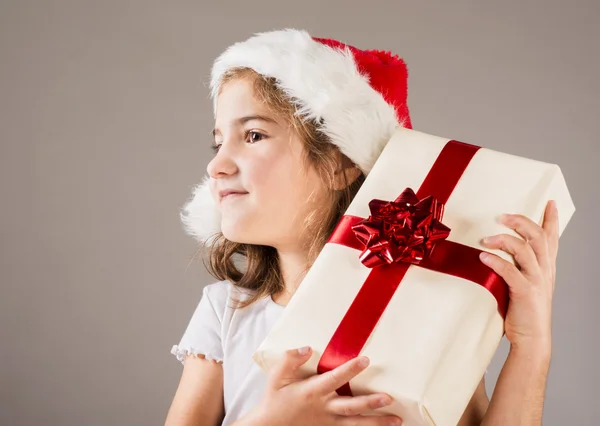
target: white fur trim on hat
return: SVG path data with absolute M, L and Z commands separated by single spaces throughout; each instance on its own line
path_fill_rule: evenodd
M 221 214 L 216 202 L 211 194 L 209 185 L 210 181 L 207 175 L 201 183 L 197 184 L 192 191 L 192 195 L 180 212 L 180 218 L 186 233 L 192 236 L 200 242 L 206 242 L 215 237 L 220 233 L 221 225 Z
M 291 29 L 259 33 L 245 41 L 236 43 L 225 50 L 215 61 L 211 75 L 211 95 L 213 99 L 215 112 L 220 88 L 220 78 L 228 70 L 235 67 L 248 67 L 265 76 L 275 77 L 279 86 L 289 98 L 296 102 L 299 116 L 321 123 L 320 128 L 341 151 L 366 173 L 370 171 L 396 127 L 400 125 L 394 107 L 386 102 L 381 94 L 370 86 L 368 78 L 360 73 L 350 50 L 335 49 L 314 40 L 306 31 Z

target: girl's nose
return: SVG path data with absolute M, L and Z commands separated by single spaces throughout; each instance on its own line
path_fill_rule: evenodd
M 222 144 L 215 157 L 211 160 L 207 166 L 207 171 L 210 177 L 215 179 L 227 176 L 233 175 L 237 172 L 238 168 L 231 151 L 227 146 L 229 144 Z

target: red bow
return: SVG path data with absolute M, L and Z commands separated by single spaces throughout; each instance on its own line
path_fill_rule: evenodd
M 369 203 L 371 214 L 368 218 L 352 226 L 352 230 L 365 247 L 360 256 L 360 260 L 365 266 L 372 268 L 385 264 L 400 262 L 419 264 L 425 257 L 430 255 L 435 245 L 435 241 L 448 238 L 451 229 L 441 223 L 444 207 L 435 197 L 429 196 L 419 199 L 411 188 L 406 188 L 395 201 L 386 201 L 374 199 Z

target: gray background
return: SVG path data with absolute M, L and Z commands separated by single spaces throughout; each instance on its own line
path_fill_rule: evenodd
M 409 102 L 415 129 L 561 165 L 578 209 L 561 240 L 554 308 L 554 350 L 545 410 L 545 425 L 594 425 L 600 415 L 596 387 L 599 382 L 597 340 L 600 317 L 596 307 L 600 295 L 596 267 L 600 177 L 598 144 L 600 5 L 597 1 L 459 2 L 369 2 L 274 1 L 228 2 L 172 1 L 2 1 L 0 10 L 0 425 L 162 425 L 183 368 L 168 351 L 180 338 L 205 285 L 211 281 L 197 262 L 187 266 L 196 244 L 181 231 L 178 210 L 203 174 L 210 157 L 211 108 L 205 85 L 212 61 L 225 47 L 256 32 L 290 26 L 307 29 L 314 35 L 337 38 L 360 47 L 391 50 L 405 57 L 410 69 Z M 504 341 L 490 368 L 490 392 L 508 350 Z

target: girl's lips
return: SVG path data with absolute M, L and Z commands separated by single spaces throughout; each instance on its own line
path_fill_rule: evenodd
M 248 194 L 248 192 L 231 190 L 224 190 L 219 192 L 220 199 L 222 200 L 226 198 L 237 198 L 240 196 Z

